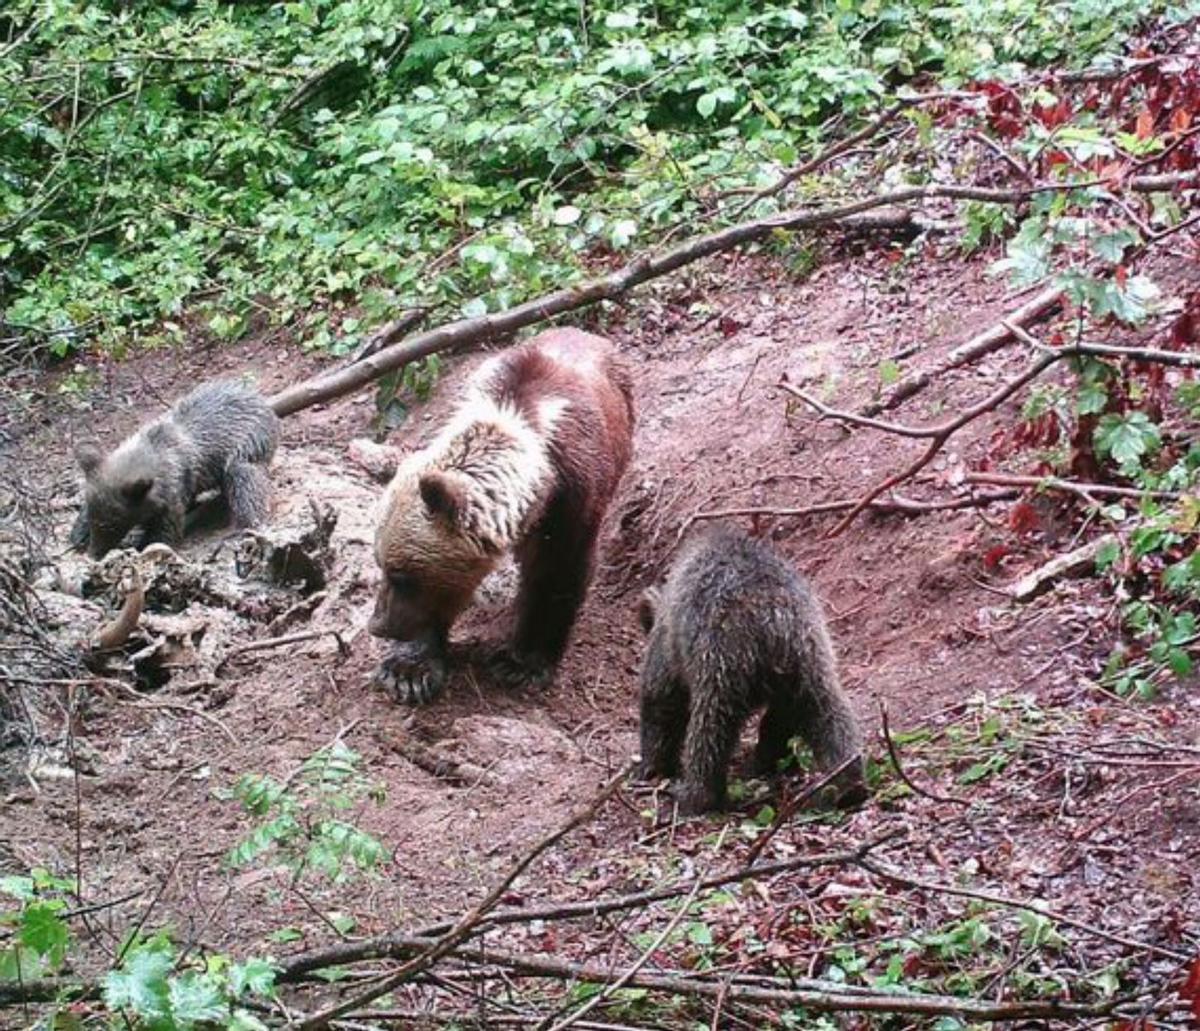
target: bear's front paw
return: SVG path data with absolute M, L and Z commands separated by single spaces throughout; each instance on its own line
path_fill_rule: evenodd
M 439 661 L 406 649 L 398 648 L 381 662 L 375 674 L 375 681 L 386 689 L 400 704 L 413 705 L 428 704 L 440 694 L 446 682 L 446 672 L 443 664 Z
M 507 687 L 520 687 L 524 686 L 540 688 L 549 686 L 553 680 L 554 664 L 548 660 L 533 654 L 520 652 L 512 648 L 504 648 L 494 655 L 488 665 L 489 673 L 499 682 Z

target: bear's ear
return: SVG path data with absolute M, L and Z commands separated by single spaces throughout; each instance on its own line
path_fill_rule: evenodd
M 77 463 L 86 477 L 91 477 L 99 466 L 102 460 L 101 452 L 93 445 L 87 444 L 80 444 L 75 449 L 75 456 Z
M 638 604 L 638 616 L 641 627 L 645 633 L 649 633 L 653 628 L 660 599 L 660 591 L 656 588 L 650 588 L 643 592 Z
M 461 517 L 466 501 L 465 490 L 444 472 L 434 470 L 423 473 L 420 477 L 418 483 L 420 494 L 430 514 L 445 519 L 452 525 L 456 525 Z
M 143 500 L 153 486 L 153 478 L 141 477 L 121 485 L 121 493 L 126 500 L 131 503 L 137 503 Z

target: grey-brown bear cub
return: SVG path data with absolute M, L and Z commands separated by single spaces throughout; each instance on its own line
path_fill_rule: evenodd
M 235 379 L 204 383 L 176 402 L 166 414 L 138 429 L 105 458 L 94 446 L 80 446 L 75 453 L 86 480 L 84 505 L 70 534 L 71 544 L 98 558 L 119 544 L 135 528 L 142 530 L 142 545 L 158 541 L 177 547 L 184 535 L 186 515 L 200 493 L 219 490 L 235 527 L 248 527 L 264 522 L 269 512 L 270 486 L 266 471 L 279 439 L 279 419 L 260 394 Z
M 798 734 L 809 745 L 820 768 L 827 771 L 856 756 L 833 784 L 833 797 L 840 806 L 856 805 L 866 798 L 862 732 L 838 678 L 836 659 L 819 602 L 808 583 L 770 547 L 725 524 L 711 524 L 687 539 L 662 588 L 645 593 L 639 614 L 649 637 L 641 684 L 641 778 L 680 777 L 673 790 L 681 812 L 691 814 L 725 807 L 728 768 L 744 723 L 757 708 L 766 707 L 759 726 L 755 765 L 762 774 L 772 772 L 789 753 L 789 740 Z

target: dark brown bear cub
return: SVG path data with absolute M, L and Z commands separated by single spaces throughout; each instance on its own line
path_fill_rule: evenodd
M 142 545 L 159 541 L 175 547 L 183 540 L 186 515 L 200 493 L 219 490 L 236 527 L 259 525 L 268 516 L 270 487 L 266 472 L 279 438 L 279 419 L 258 392 L 232 379 L 202 384 L 180 400 L 163 416 L 139 429 L 106 457 L 91 445 L 78 448 L 75 454 L 86 479 L 85 503 L 71 532 L 71 543 L 98 558 L 121 543 L 132 529 L 142 530 Z
M 634 416 L 629 374 L 609 341 L 576 329 L 549 330 L 479 366 L 456 413 L 431 443 L 402 462 L 385 496 L 374 548 L 382 576 L 370 633 L 398 642 L 378 671 L 378 679 L 405 703 L 427 702 L 439 692 L 445 679 L 445 657 L 450 627 L 505 552 L 513 552 L 521 574 L 515 628 L 510 648 L 498 665 L 510 677 L 539 677 L 550 673 L 561 657 L 591 577 L 595 543 L 604 514 L 630 457 Z
M 727 770 L 743 726 L 755 709 L 766 707 L 757 731 L 756 766 L 761 773 L 771 773 L 789 753 L 789 740 L 799 734 L 810 747 L 819 767 L 828 771 L 857 756 L 835 782 L 837 805 L 855 805 L 866 797 L 861 730 L 839 682 L 835 657 L 820 605 L 807 582 L 771 548 L 728 525 L 714 524 L 692 535 L 683 547 L 662 588 L 646 592 L 640 615 L 649 637 L 641 684 L 641 777 L 681 777 L 674 791 L 681 812 L 687 815 L 725 807 Z

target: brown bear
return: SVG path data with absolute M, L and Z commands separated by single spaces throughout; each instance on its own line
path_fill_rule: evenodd
M 674 790 L 681 813 L 692 814 L 725 807 L 728 766 L 744 724 L 756 709 L 765 709 L 759 724 L 756 763 L 759 773 L 770 774 L 790 752 L 790 739 L 802 736 L 822 770 L 834 770 L 848 763 L 826 795 L 839 806 L 854 806 L 866 799 L 862 733 L 852 707 L 840 684 L 835 654 L 820 602 L 808 582 L 766 543 L 748 537 L 733 526 L 717 523 L 693 533 L 683 546 L 662 588 L 649 590 L 643 598 L 638 615 L 649 637 L 641 685 L 641 778 L 681 777 Z
M 270 485 L 266 470 L 276 450 L 280 433 L 278 417 L 260 393 L 235 379 L 204 382 L 178 401 L 165 414 L 143 426 L 106 456 L 90 444 L 77 449 L 77 459 L 86 479 L 85 500 L 70 534 L 70 544 L 97 559 L 122 543 L 129 531 L 138 531 L 139 547 L 160 541 L 176 548 L 183 540 L 199 496 L 211 490 L 219 491 L 236 528 L 260 525 L 269 515 Z
M 509 648 L 499 657 L 498 668 L 510 677 L 537 678 L 550 673 L 562 655 L 591 576 L 599 525 L 631 456 L 634 413 L 630 375 L 612 343 L 574 328 L 548 330 L 484 363 L 472 377 L 460 406 L 431 444 L 402 461 L 386 493 L 374 549 L 382 577 L 369 632 L 399 642 L 381 666 L 377 678 L 404 703 L 429 702 L 443 687 L 448 633 L 453 622 L 470 603 L 478 585 L 506 552 L 513 552 L 521 574 L 515 628 Z

